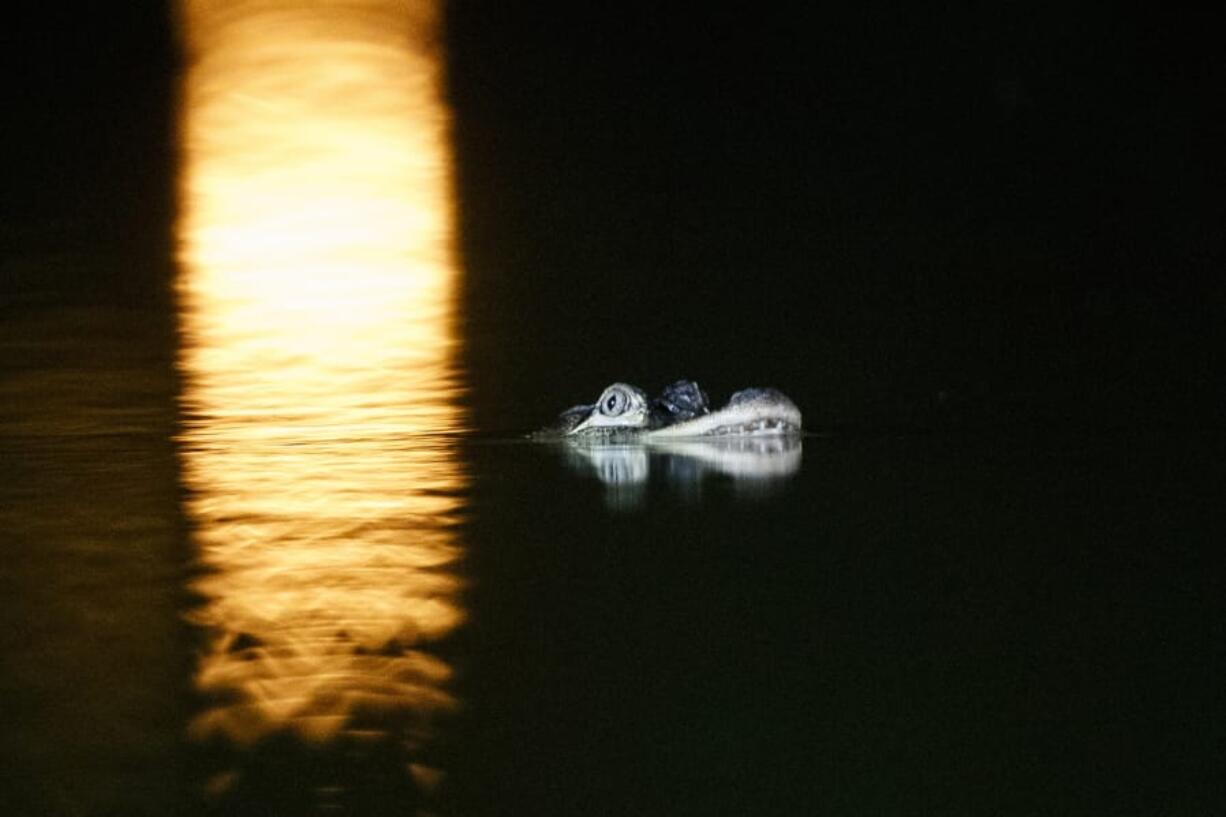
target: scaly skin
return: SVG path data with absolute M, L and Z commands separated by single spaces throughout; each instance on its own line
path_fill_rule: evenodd
M 724 408 L 713 412 L 709 410 L 705 393 L 694 382 L 682 380 L 670 385 L 659 398 L 648 404 L 642 390 L 620 383 L 608 387 L 596 404 L 576 406 L 562 413 L 554 427 L 534 435 L 541 438 L 581 438 L 597 442 L 622 442 L 695 437 L 762 436 L 798 434 L 802 428 L 801 413 L 795 404 L 781 392 L 768 388 L 752 388 L 735 393 Z

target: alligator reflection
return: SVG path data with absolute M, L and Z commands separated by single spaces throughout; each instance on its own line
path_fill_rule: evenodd
M 461 623 L 455 528 L 464 482 L 451 439 L 433 434 L 459 428 L 451 355 L 455 342 L 451 314 L 455 288 L 444 113 L 437 99 L 438 60 L 426 35 L 417 46 L 405 32 L 424 33 L 432 22 L 429 3 L 370 2 L 352 7 L 285 2 L 258 4 L 240 13 L 195 0 L 184 4 L 190 67 L 184 86 L 181 313 L 183 396 L 182 465 L 201 576 L 194 586 L 202 601 L 191 614 L 204 643 L 195 681 L 208 700 L 191 732 L 240 766 L 215 777 L 211 788 L 231 799 L 234 813 L 266 807 L 269 787 L 304 810 L 355 807 L 338 764 L 304 760 L 293 776 L 312 780 L 314 789 L 255 781 L 271 756 L 282 770 L 296 754 L 341 747 L 332 757 L 397 757 L 387 785 L 414 794 L 417 782 L 438 777 L 424 756 L 436 713 L 452 705 L 448 665 L 428 647 Z M 368 765 L 354 772 L 368 782 L 376 772 Z
M 760 495 L 783 483 L 798 471 L 802 457 L 802 441 L 800 436 L 787 436 L 733 437 L 714 439 L 692 439 L 629 444 L 608 444 L 569 438 L 559 443 L 571 467 L 579 473 L 596 475 L 606 487 L 606 500 L 611 507 L 636 507 L 642 503 L 652 470 L 663 473 L 667 482 L 680 489 L 686 496 L 696 496 L 707 476 L 723 475 L 731 478 L 739 496 Z

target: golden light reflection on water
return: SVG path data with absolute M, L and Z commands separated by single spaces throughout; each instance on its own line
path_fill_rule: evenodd
M 179 7 L 188 64 L 183 86 L 180 290 L 184 426 L 181 439 L 189 511 L 203 576 L 194 587 L 204 599 L 193 615 L 208 640 L 195 680 L 214 702 L 193 724 L 194 733 L 248 744 L 279 731 L 318 741 L 403 727 L 407 743 L 422 739 L 430 713 L 451 705 L 448 665 L 428 651 L 428 643 L 452 631 L 464 619 L 452 564 L 459 553 L 454 528 L 464 485 L 449 432 L 460 428 L 453 367 L 455 282 L 445 110 L 439 100 L 440 61 L 432 43 L 436 11 L 431 2 L 226 2 L 187 0 Z

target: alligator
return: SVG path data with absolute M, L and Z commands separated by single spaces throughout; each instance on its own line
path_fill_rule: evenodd
M 562 412 L 554 424 L 538 433 L 539 437 L 587 438 L 596 441 L 640 441 L 693 437 L 720 437 L 736 435 L 778 435 L 799 434 L 802 426 L 801 413 L 795 404 L 781 392 L 772 388 L 750 388 L 734 393 L 722 408 L 712 411 L 706 393 L 693 381 L 679 380 L 665 388 L 659 396 L 650 401 L 642 389 L 620 382 L 606 387 L 596 403 L 575 406 Z

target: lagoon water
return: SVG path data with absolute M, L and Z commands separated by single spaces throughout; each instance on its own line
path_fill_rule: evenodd
M 577 144 L 562 167 L 544 166 L 523 140 L 511 165 L 493 163 L 480 109 L 458 119 L 443 92 L 436 10 L 427 4 L 254 4 L 249 16 L 191 0 L 181 5 L 184 44 L 175 217 L 162 235 L 123 246 L 6 234 L 0 326 L 0 798 L 12 815 L 753 815 L 1210 814 L 1220 807 L 1220 576 L 1209 564 L 1219 542 L 1220 465 L 1202 427 L 1162 418 L 1169 395 L 1128 414 L 1120 386 L 1079 390 L 1069 384 L 1126 351 L 1086 343 L 1065 367 L 1018 385 L 967 338 L 1009 339 L 980 316 L 942 323 L 850 263 L 818 300 L 736 271 L 702 269 L 735 243 L 696 190 L 689 215 L 593 160 L 611 144 Z M 680 377 L 695 377 L 718 403 L 744 386 L 780 387 L 806 414 L 803 438 L 594 448 L 530 441 L 525 434 L 618 379 L 653 390 Z M 669 147 L 618 144 L 641 183 Z M 451 66 L 456 85 L 480 86 L 480 58 Z M 653 213 L 674 212 L 682 233 L 653 232 Z M 724 218 L 785 233 L 751 209 Z M 905 251 L 883 247 L 881 267 L 906 266 Z M 581 109 L 596 122 L 614 119 L 609 101 Z M 736 249 L 746 257 L 783 252 L 765 242 Z M 680 260 L 667 276 L 646 268 L 662 256 Z
M 442 433 L 281 415 L 276 428 L 251 415 L 239 431 L 200 436 L 174 371 L 175 341 L 156 307 L 43 305 L 5 322 L 3 333 L 3 650 L 5 790 L 13 814 L 398 814 L 1003 813 L 1199 813 L 1216 800 L 1217 677 L 1210 669 L 1218 582 L 1203 560 L 1203 525 L 1216 503 L 1212 487 L 1185 475 L 1208 456 L 1183 434 L 813 432 L 788 450 L 717 458 L 706 452 L 576 452 L 465 424 Z M 471 416 L 472 393 L 457 401 L 457 417 Z

